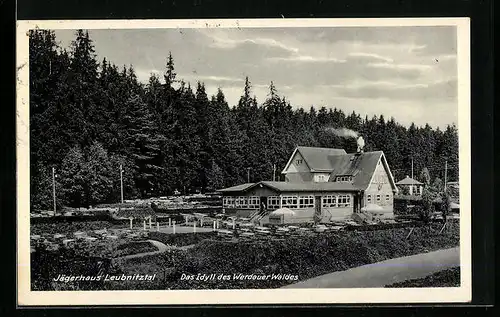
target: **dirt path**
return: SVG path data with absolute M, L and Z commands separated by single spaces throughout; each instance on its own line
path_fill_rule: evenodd
M 297 283 L 285 286 L 284 288 L 360 288 L 383 287 L 398 282 L 405 281 L 411 279 L 422 278 L 437 272 L 450 268 L 460 266 L 459 255 L 459 247 L 446 249 L 420 254 L 388 260 L 358 267 L 343 271 L 330 273 Z

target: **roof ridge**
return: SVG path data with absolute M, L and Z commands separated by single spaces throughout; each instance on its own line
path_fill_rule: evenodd
M 324 147 L 319 147 L 303 146 L 297 146 L 297 148 L 302 148 L 319 149 L 336 150 L 341 150 L 345 151 L 346 150 L 342 148 L 338 148 Z

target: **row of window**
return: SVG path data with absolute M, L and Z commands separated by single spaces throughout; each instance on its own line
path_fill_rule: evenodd
M 235 197 L 224 197 L 223 199 L 223 203 L 224 207 L 234 208 L 251 209 L 255 209 L 259 208 L 259 204 L 260 200 L 259 196 L 239 196 Z
M 302 208 L 315 208 L 315 197 L 311 195 L 307 196 L 271 196 L 267 197 L 267 209 L 277 209 L 281 207 L 293 209 Z M 223 204 L 225 208 L 257 209 L 259 208 L 260 196 L 238 196 L 236 197 L 223 197 Z M 322 206 L 327 208 L 334 207 L 342 208 L 343 207 L 352 207 L 352 202 L 351 195 L 329 195 L 322 197 Z
M 330 195 L 322 197 L 322 207 L 326 208 L 335 207 L 339 207 L 339 208 L 352 206 L 351 203 L 351 196 L 349 195 Z
M 352 182 L 352 176 L 337 176 L 336 178 L 336 182 Z
M 375 199 L 376 202 L 381 202 L 382 198 L 383 197 L 379 194 L 375 194 L 377 195 L 373 195 L 373 199 Z M 367 203 L 371 203 L 372 201 L 372 195 L 370 194 L 368 194 L 367 197 Z M 390 201 L 390 195 L 388 194 L 385 195 L 385 200 L 386 202 Z

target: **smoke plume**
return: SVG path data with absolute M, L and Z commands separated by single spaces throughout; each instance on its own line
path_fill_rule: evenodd
M 349 138 L 357 138 L 359 134 L 358 133 L 358 132 L 345 128 L 341 128 L 337 129 L 336 128 L 328 127 L 329 128 L 325 128 L 325 131 L 331 132 L 340 137 Z

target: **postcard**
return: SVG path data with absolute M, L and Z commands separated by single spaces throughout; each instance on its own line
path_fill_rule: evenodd
M 17 264 L 18 306 L 252 304 L 463 303 L 471 301 L 470 88 L 470 39 L 468 18 L 328 19 L 281 19 L 201 20 L 127 20 L 17 21 Z

